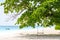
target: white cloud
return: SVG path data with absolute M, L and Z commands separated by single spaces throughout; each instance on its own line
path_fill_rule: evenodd
M 8 15 L 4 14 L 4 7 L 2 6 L 0 6 L 0 25 L 15 25 L 13 24 L 17 21 L 16 20 L 12 20 L 7 22 L 6 21 L 8 17 Z

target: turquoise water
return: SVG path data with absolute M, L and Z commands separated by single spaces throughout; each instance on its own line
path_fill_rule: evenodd
M 0 31 L 12 30 L 19 30 L 19 27 L 17 26 L 0 26 Z
M 14 31 L 15 30 L 20 30 L 19 26 L 0 26 L 0 31 L 5 31 L 10 30 Z M 43 29 L 43 27 L 37 27 L 37 26 L 34 28 L 33 28 L 29 26 L 29 27 L 22 28 L 22 30 L 27 30 L 38 29 Z

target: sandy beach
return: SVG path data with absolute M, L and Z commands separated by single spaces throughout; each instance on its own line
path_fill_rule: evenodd
M 32 39 L 34 38 L 31 36 L 32 38 L 29 38 L 28 34 L 24 31 L 23 32 L 19 30 L 11 31 L 7 30 L 9 31 L 0 31 L 0 40 L 33 40 L 31 39 L 36 40 L 37 40 L 37 38 L 37 36 L 35 36 L 36 39 Z M 25 32 L 27 34 L 22 33 Z M 27 37 L 28 37 L 28 38 L 27 39 Z
M 0 31 L 0 40 L 60 40 L 60 31 L 59 30 L 57 31 L 57 30 L 51 30 L 49 29 L 49 31 L 46 30 L 39 30 L 37 35 L 37 30 L 36 29 L 33 29 L 33 30 L 15 30 L 15 31 L 13 31 L 12 30 L 10 31 L 8 30 L 8 31 Z M 54 35 L 50 35 L 50 34 L 54 34 Z M 44 31 L 44 34 L 43 34 L 43 31 Z M 54 32 L 56 32 L 54 33 Z M 48 34 L 46 35 L 46 34 Z M 50 32 L 49 32 L 50 31 Z M 43 34 L 43 35 L 42 34 Z M 58 34 L 58 35 L 57 35 Z

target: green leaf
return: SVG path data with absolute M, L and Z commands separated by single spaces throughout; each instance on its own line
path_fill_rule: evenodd
M 51 25 L 55 24 L 56 26 L 55 29 L 59 29 L 60 31 L 60 26 L 59 28 L 60 24 L 60 0 L 7 0 L 3 3 L 0 3 L 3 5 L 0 5 L 0 6 L 4 5 L 4 11 L 7 15 L 9 11 L 12 13 L 15 11 L 15 12 L 19 13 L 19 11 L 23 9 L 27 9 L 27 11 L 22 14 L 18 19 L 16 24 L 19 24 L 22 29 L 23 28 L 29 26 L 30 26 L 34 28 L 35 27 L 35 23 L 39 22 L 37 23 L 40 23 L 37 25 L 42 24 L 42 26 L 47 27 L 51 26 Z M 44 20 L 43 24 L 42 21 L 42 20 Z M 35 6 L 38 5 L 37 7 Z M 49 20 L 47 20 L 48 18 Z M 48 21 L 50 20 L 50 22 Z M 37 3 L 38 3 L 38 4 L 37 5 Z M 57 6 L 57 4 L 58 4 L 58 5 Z M 18 15 L 17 14 L 17 16 L 18 16 Z M 45 20 L 45 18 L 46 18 L 46 19 Z M 57 23 L 58 24 L 56 24 L 56 23 Z M 22 25 L 20 25 L 20 24 L 21 24 Z
M 57 24 L 55 27 L 56 30 L 60 30 L 60 24 Z

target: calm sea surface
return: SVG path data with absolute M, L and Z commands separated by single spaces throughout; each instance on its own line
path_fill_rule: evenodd
M 12 30 L 19 30 L 19 27 L 17 26 L 0 26 L 0 31 Z

